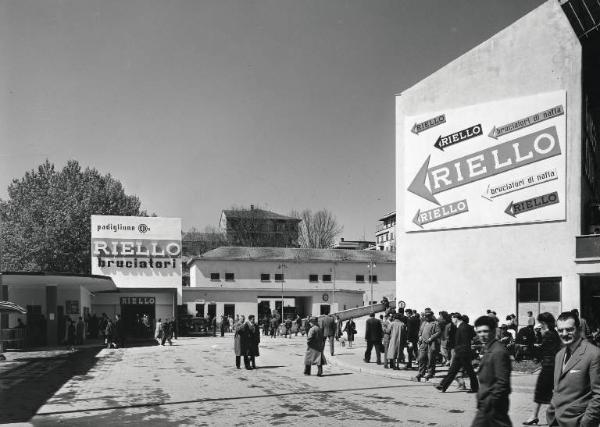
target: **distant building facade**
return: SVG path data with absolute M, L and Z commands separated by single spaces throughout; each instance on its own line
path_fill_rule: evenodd
M 298 314 L 302 316 L 324 314 L 362 306 L 369 302 L 373 289 L 373 301 L 379 302 L 385 296 L 390 300 L 394 298 L 396 286 L 395 275 L 395 257 L 391 254 L 373 251 L 322 249 L 237 247 L 222 247 L 190 259 L 188 263 L 190 270 L 190 286 L 183 289 L 183 299 L 189 315 L 220 315 L 255 314 L 261 317 L 274 311 L 281 313 L 282 298 L 285 316 Z
M 395 252 L 396 250 L 396 211 L 390 213 L 379 219 L 380 223 L 377 225 L 375 234 L 376 240 L 376 246 L 377 250 Z
M 375 247 L 375 241 L 353 240 L 346 240 L 342 237 L 339 242 L 332 247 L 332 249 L 360 250 L 366 250 Z
M 239 209 L 223 210 L 221 216 L 219 223 L 219 228 L 224 234 L 229 245 L 236 246 L 267 247 L 299 247 L 298 240 L 300 219 L 282 215 L 269 211 L 256 208 L 252 204 L 249 209 Z

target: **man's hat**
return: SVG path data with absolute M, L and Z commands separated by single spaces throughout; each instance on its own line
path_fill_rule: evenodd
M 434 314 L 430 307 L 426 308 L 425 307 L 424 314 L 428 316 L 428 315 L 432 315 Z

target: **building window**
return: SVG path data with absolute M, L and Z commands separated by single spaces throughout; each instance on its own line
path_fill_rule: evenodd
M 365 279 L 364 275 L 356 275 L 356 282 L 359 283 L 364 283 Z
M 370 274 L 369 278 L 369 282 L 372 283 L 376 283 L 378 282 L 377 277 L 377 275 L 373 275 L 371 276 Z
M 262 282 L 266 282 L 270 281 L 270 274 L 266 273 L 268 274 L 261 274 L 261 280 Z
M 331 282 L 332 280 L 332 276 L 328 274 L 327 275 L 323 275 L 322 277 L 322 281 L 325 282 Z
M 234 281 L 234 273 L 225 273 L 225 281 Z
M 219 281 L 220 279 L 220 273 L 211 273 L 210 275 L 211 281 Z
M 318 282 L 318 275 L 316 274 L 310 274 L 309 277 L 309 282 Z
M 275 275 L 275 279 L 276 283 L 277 281 L 282 282 L 284 281 L 284 274 L 276 273 Z
M 527 325 L 527 312 L 530 310 L 535 318 L 540 312 L 549 312 L 557 315 L 562 311 L 561 306 L 561 283 L 562 279 L 559 277 L 552 277 L 550 278 L 517 279 L 517 310 L 518 322 L 520 326 Z

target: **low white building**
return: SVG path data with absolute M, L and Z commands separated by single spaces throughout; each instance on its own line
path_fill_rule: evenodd
M 254 314 L 263 317 L 266 313 L 281 312 L 282 300 L 285 315 L 318 315 L 366 305 L 371 300 L 379 302 L 384 296 L 392 300 L 395 294 L 395 257 L 392 253 L 350 250 L 246 247 L 221 247 L 191 259 L 188 263 L 190 270 L 190 287 L 183 288 L 183 300 L 189 314 L 203 316 L 221 315 Z

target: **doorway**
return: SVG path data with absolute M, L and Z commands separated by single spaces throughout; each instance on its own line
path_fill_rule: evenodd
M 588 323 L 592 330 L 599 326 L 600 326 L 600 276 L 586 276 L 580 278 L 580 306 L 581 308 L 580 315 L 587 320 Z
M 155 317 L 155 304 L 121 304 L 121 313 L 125 334 L 130 337 L 139 338 L 147 338 L 151 335 L 151 331 L 145 326 L 146 322 L 144 322 L 144 316 L 146 316 L 149 320 L 148 324 L 153 326 Z

